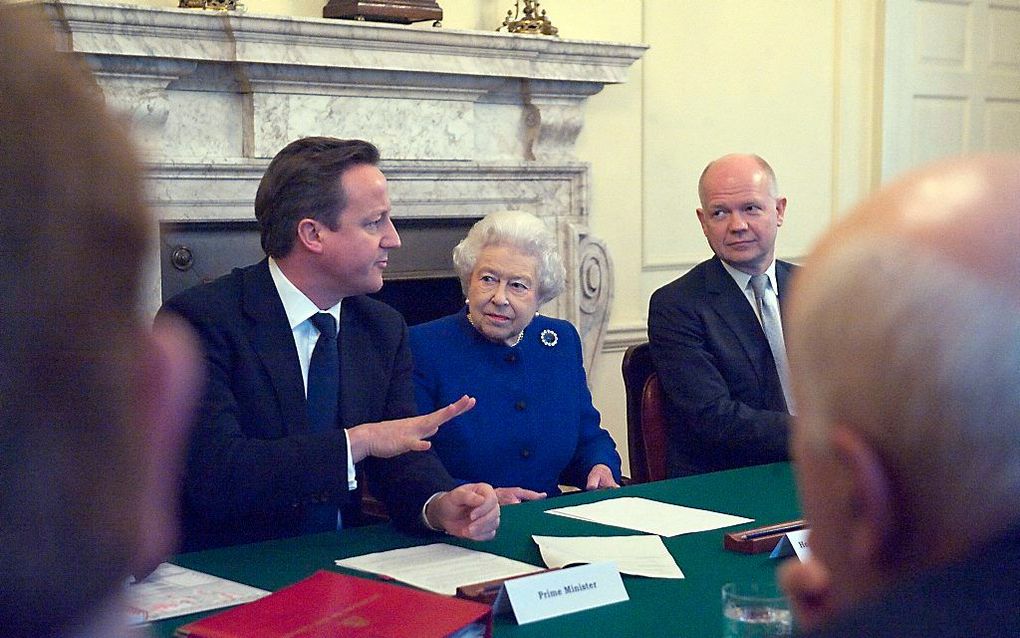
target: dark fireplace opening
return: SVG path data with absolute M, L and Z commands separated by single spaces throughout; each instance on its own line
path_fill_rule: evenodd
M 402 313 L 408 325 L 414 325 L 453 313 L 464 306 L 464 295 L 452 265 L 452 249 L 466 234 L 478 218 L 456 219 L 408 218 L 395 221 L 403 246 L 391 252 L 389 266 L 385 273 L 383 290 L 371 296 L 387 303 Z M 160 227 L 160 270 L 163 301 L 192 286 L 209 281 L 229 272 L 233 268 L 254 263 L 264 258 L 257 222 L 251 221 L 201 221 L 161 222 Z
M 395 308 L 403 315 L 408 326 L 419 324 L 451 314 L 464 306 L 464 297 L 459 279 L 455 277 L 429 278 L 406 280 L 387 280 L 380 291 L 369 296 L 380 300 Z

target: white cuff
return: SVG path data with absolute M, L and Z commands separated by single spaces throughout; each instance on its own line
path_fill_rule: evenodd
M 347 472 L 348 490 L 353 491 L 358 488 L 356 477 L 356 470 L 351 451 L 351 447 L 348 432 L 345 428 L 344 430 L 346 445 L 346 462 Z
M 437 532 L 445 532 L 445 529 L 433 527 L 429 521 L 426 514 L 427 507 L 432 501 L 447 493 L 445 492 L 437 492 L 428 499 L 423 506 L 421 512 L 421 519 L 425 526 L 430 530 Z

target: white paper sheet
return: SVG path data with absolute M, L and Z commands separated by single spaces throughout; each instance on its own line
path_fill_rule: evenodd
M 582 505 L 547 510 L 546 513 L 665 536 L 672 536 L 721 528 L 754 521 L 753 519 L 722 513 L 665 503 L 638 497 L 617 497 Z
M 168 563 L 162 563 L 154 572 L 140 582 L 126 585 L 126 597 L 131 608 L 129 612 L 132 619 L 139 621 L 153 621 L 250 602 L 269 594 L 267 591 Z
M 386 576 L 429 591 L 453 596 L 459 586 L 541 571 L 544 568 L 495 555 L 446 544 L 437 543 L 428 545 L 368 554 L 335 561 L 336 565 Z
M 654 578 L 683 579 L 683 573 L 663 543 L 661 537 L 654 535 L 619 536 L 609 537 L 557 537 L 532 535 L 533 539 L 539 547 L 543 560 L 549 568 L 556 568 L 585 563 L 614 562 L 621 573 Z

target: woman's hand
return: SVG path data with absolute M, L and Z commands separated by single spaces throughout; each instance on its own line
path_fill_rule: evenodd
M 528 501 L 544 499 L 548 495 L 544 492 L 537 492 L 518 487 L 511 487 L 509 488 L 496 488 L 497 499 L 500 505 L 508 505 Z
M 619 487 L 609 467 L 604 464 L 598 464 L 592 467 L 588 475 L 585 490 L 592 490 L 606 488 L 617 488 Z

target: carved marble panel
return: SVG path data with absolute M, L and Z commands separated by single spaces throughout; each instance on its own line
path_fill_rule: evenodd
M 612 292 L 612 267 L 604 244 L 588 232 L 588 167 L 577 160 L 574 145 L 583 126 L 583 101 L 608 83 L 625 82 L 628 67 L 643 54 L 646 46 L 443 29 L 419 30 L 395 25 L 107 4 L 93 0 L 47 1 L 63 49 L 81 54 L 92 68 L 109 104 L 128 119 L 148 161 L 151 199 L 160 221 L 213 221 L 252 220 L 254 191 L 269 159 L 285 144 L 306 134 L 357 137 L 373 141 L 381 148 L 396 219 L 477 218 L 494 210 L 523 209 L 542 217 L 556 231 L 568 269 L 568 289 L 543 310 L 572 321 L 583 335 L 586 364 L 590 367 L 602 344 Z M 148 304 L 153 311 L 160 302 L 158 255 L 153 258 Z

